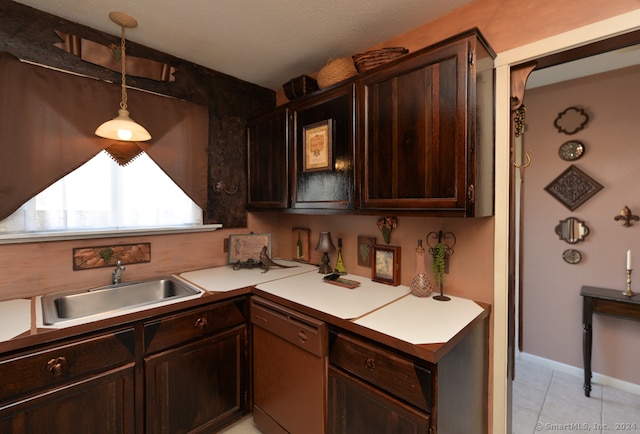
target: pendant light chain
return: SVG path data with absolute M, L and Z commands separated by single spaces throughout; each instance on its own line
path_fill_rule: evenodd
M 122 99 L 121 97 L 120 108 L 126 111 L 127 107 L 126 79 L 126 63 L 125 40 L 125 28 L 124 24 L 121 28 L 121 87 Z
M 114 118 L 101 124 L 94 132 L 97 136 L 113 140 L 128 142 L 139 142 L 151 140 L 151 136 L 147 130 L 141 125 L 131 119 L 127 107 L 126 60 L 126 42 L 125 33 L 127 27 L 132 28 L 137 26 L 137 22 L 134 18 L 123 13 L 114 11 L 109 13 L 109 18 L 121 27 L 120 55 L 121 65 L 121 94 L 120 107 L 118 111 L 118 115 Z M 114 46 L 114 60 L 116 60 L 116 54 L 117 48 Z

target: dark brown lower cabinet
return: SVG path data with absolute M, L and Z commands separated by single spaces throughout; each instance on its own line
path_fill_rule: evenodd
M 329 424 L 329 434 L 386 434 L 390 433 L 407 434 L 429 434 L 429 414 L 418 410 L 400 401 L 389 394 L 366 383 L 344 373 L 330 365 L 328 372 L 329 386 L 329 407 L 328 412 Z
M 43 433 L 59 434 L 112 433 L 135 433 L 134 360 L 134 328 L 126 328 L 106 333 L 92 334 L 65 342 L 37 347 L 11 356 L 0 357 L 0 432 L 20 434 Z
M 135 432 L 134 403 L 134 370 L 132 362 L 131 364 L 63 385 L 53 389 L 44 391 L 17 402 L 0 407 L 0 432 L 18 434 L 46 433 L 75 434 L 100 433 L 126 434 Z
M 328 396 L 329 434 L 419 434 L 459 434 L 463 433 L 486 434 L 488 430 L 488 374 L 487 323 L 486 319 L 470 327 L 466 336 L 449 349 L 436 363 L 432 363 L 358 335 L 337 329 L 331 329 L 329 343 Z
M 33 346 L 12 354 L 0 354 L 0 434 L 73 434 L 214 433 L 249 411 L 249 379 L 248 316 L 247 299 L 243 296 L 170 314 L 146 318 L 109 330 L 96 330 L 52 343 Z
M 171 434 L 212 432 L 228 423 L 229 417 L 242 414 L 245 397 L 242 388 L 244 348 L 247 340 L 247 327 L 243 325 L 214 336 L 145 358 L 147 433 L 164 433 Z

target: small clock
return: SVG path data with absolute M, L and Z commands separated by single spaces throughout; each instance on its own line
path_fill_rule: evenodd
M 582 257 L 581 253 L 577 250 L 573 249 L 568 249 L 563 252 L 562 256 L 565 262 L 569 263 L 570 264 L 576 264 L 580 262 L 582 258 Z
M 561 158 L 566 161 L 573 161 L 579 159 L 583 155 L 585 151 L 585 147 L 583 143 L 579 141 L 575 140 L 571 140 L 566 142 L 561 145 L 558 152 L 560 157 Z

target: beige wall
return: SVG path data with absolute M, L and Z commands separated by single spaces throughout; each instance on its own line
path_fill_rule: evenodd
M 21 297 L 25 298 L 49 292 L 71 289 L 94 287 L 110 283 L 111 275 L 111 268 L 101 268 L 89 270 L 73 271 L 72 250 L 78 247 L 99 246 L 151 242 L 151 262 L 147 263 L 127 265 L 123 279 L 129 281 L 221 265 L 226 263 L 228 254 L 223 251 L 223 240 L 231 233 L 248 233 L 249 229 L 221 229 L 214 232 L 117 238 L 113 238 L 0 245 L 0 301 Z M 253 232 L 274 232 L 277 220 L 272 216 L 249 216 L 249 226 Z M 276 239 L 273 246 L 277 246 Z
M 626 229 L 614 218 L 626 204 L 633 212 L 640 213 L 640 199 L 637 186 L 640 173 L 640 150 L 637 138 L 637 127 L 640 111 L 636 102 L 640 97 L 640 65 L 619 71 L 527 91 L 525 102 L 527 110 L 527 129 L 524 140 L 526 149 L 531 149 L 532 162 L 525 175 L 523 256 L 524 352 L 582 368 L 582 325 L 580 287 L 585 285 L 624 290 L 626 286 L 626 250 L 631 249 L 640 262 L 640 223 Z M 632 361 L 640 359 L 640 323 L 598 316 L 594 320 L 593 371 L 634 383 L 640 383 L 640 372 Z M 604 186 L 602 190 L 574 211 L 568 210 L 543 189 L 571 164 L 558 158 L 558 146 L 570 139 L 581 140 L 586 146 L 585 156 L 572 163 Z M 570 106 L 582 107 L 591 117 L 585 129 L 571 136 L 559 133 L 552 124 L 557 114 Z M 559 221 L 570 216 L 584 220 L 591 231 L 586 240 L 573 246 L 559 239 L 553 230 Z M 562 261 L 562 252 L 572 246 L 583 254 L 583 261 L 575 266 Z M 634 283 L 631 288 L 640 293 L 640 284 Z
M 380 45 L 403 45 L 413 50 L 432 43 L 474 26 L 479 27 L 495 50 L 499 52 L 550 35 L 638 8 L 640 4 L 639 0 L 620 0 L 613 2 L 594 0 L 579 2 L 564 0 L 540 0 L 526 3 L 516 0 L 478 0 L 434 22 L 428 23 Z M 36 292 L 56 290 L 60 285 L 90 285 L 103 282 L 104 270 L 72 272 L 71 267 L 71 248 L 91 245 L 102 245 L 104 240 L 85 240 L 76 242 L 50 242 L 39 244 L 0 245 L 0 261 L 3 271 L 0 275 L 0 300 L 20 296 L 29 296 Z M 129 276 L 145 277 L 154 273 L 173 272 L 218 264 L 225 259 L 221 241 L 229 231 L 224 230 L 209 234 L 198 234 L 125 238 L 126 242 L 152 242 L 152 263 L 128 267 Z M 272 228 L 273 221 L 262 221 L 263 216 L 250 219 L 247 231 L 260 232 L 264 229 Z M 480 236 L 482 248 L 478 253 L 482 258 L 492 253 L 490 243 L 484 242 L 486 235 Z M 452 290 L 457 290 L 456 274 L 452 268 L 451 282 Z M 468 224 L 455 220 L 451 223 L 446 218 L 440 226 Z M 281 226 L 280 231 L 287 233 L 291 228 Z M 490 301 L 492 297 L 483 295 L 483 299 Z M 176 246 L 179 246 L 180 254 L 176 255 Z M 117 243 L 123 240 L 113 239 Z
M 613 2 L 602 0 L 535 0 L 528 2 L 517 0 L 478 0 L 448 15 L 383 43 L 379 46 L 403 45 L 412 50 L 417 49 L 472 27 L 479 27 L 494 49 L 499 53 L 545 37 L 555 35 L 594 22 L 640 8 L 640 0 L 618 0 Z M 0 245 L 0 299 L 7 299 L 22 294 L 27 296 L 42 289 L 49 290 L 63 284 L 90 286 L 104 281 L 104 271 L 71 272 L 71 247 L 95 244 L 90 241 L 77 242 L 49 243 L 25 245 Z M 169 272 L 206 267 L 225 262 L 221 243 L 224 236 L 236 231 L 223 230 L 210 234 L 127 238 L 126 242 L 152 242 L 152 263 L 127 269 L 131 276 L 165 270 Z M 435 227 L 450 228 L 456 233 L 462 254 L 457 248 L 453 259 L 451 274 L 447 276 L 447 288 L 453 291 L 476 291 L 462 287 L 467 283 L 464 277 L 468 271 L 474 277 L 479 273 L 475 267 L 484 268 L 487 257 L 491 262 L 496 254 L 505 255 L 493 251 L 492 237 L 496 230 L 491 227 L 496 219 L 482 219 L 478 222 L 459 220 L 439 219 Z M 270 230 L 287 237 L 293 225 L 305 223 L 315 231 L 324 229 L 345 233 L 345 238 L 357 236 L 373 224 L 366 217 L 315 217 L 308 220 L 302 217 L 261 215 L 250 217 L 248 231 L 260 232 Z M 412 246 L 409 240 L 431 231 L 431 221 L 411 218 L 410 230 L 398 229 L 398 239 L 402 245 Z M 497 419 L 493 424 L 493 432 L 506 432 L 504 410 L 496 408 Z M 502 407 L 505 390 L 503 380 L 498 378 L 495 404 Z M 506 354 L 504 326 L 497 330 L 499 347 L 496 354 Z M 281 243 L 274 237 L 276 252 L 283 253 L 287 242 Z M 496 309 L 501 319 L 506 318 L 503 300 L 498 300 L 501 305 Z M 496 368 L 496 378 L 504 376 L 502 362 Z M 506 181 L 503 175 L 497 179 L 499 190 Z M 479 265 L 467 262 L 477 257 L 483 261 Z M 472 247 L 479 249 L 472 254 L 463 250 Z M 483 289 L 478 292 L 484 300 L 486 295 Z M 502 210 L 499 221 L 505 221 Z M 347 257 L 347 268 L 353 261 Z M 504 282 L 493 283 L 501 288 Z M 103 240 L 97 240 L 96 245 L 102 245 Z M 493 270 L 489 269 L 485 272 L 490 276 Z M 616 363 L 627 363 L 625 359 Z
M 490 303 L 493 298 L 493 262 L 491 253 L 493 242 L 493 224 L 491 218 L 468 219 L 453 219 L 406 217 L 398 217 L 398 227 L 392 231 L 389 245 L 401 246 L 401 283 L 408 286 L 416 267 L 415 249 L 418 239 L 422 239 L 425 247 L 427 233 L 441 230 L 454 233 L 457 240 L 450 262 L 449 274 L 445 274 L 444 291 L 448 293 Z M 311 229 L 311 259 L 314 264 L 320 261 L 321 253 L 314 250 L 320 231 L 330 231 L 335 245 L 339 236 L 343 239 L 343 257 L 348 273 L 370 279 L 372 269 L 357 265 L 357 235 L 375 236 L 378 244 L 386 244 L 376 224 L 378 216 L 301 216 L 292 214 L 280 216 L 277 237 L 279 241 L 279 247 L 276 253 L 282 257 L 292 257 L 292 227 L 306 227 Z M 337 252 L 330 254 L 331 265 L 335 266 Z M 426 256 L 426 270 L 430 273 L 431 257 Z
M 477 0 L 459 9 L 440 19 L 431 22 L 381 44 L 380 46 L 402 45 L 412 50 L 431 44 L 472 27 L 478 27 L 497 53 L 551 36 L 562 32 L 640 8 L 640 2 L 636 0 L 618 0 L 614 1 L 598 0 L 583 0 L 579 1 L 563 0 L 536 0 L 525 2 L 521 0 Z
M 497 53 L 514 48 L 573 29 L 640 8 L 640 0 L 618 0 L 614 1 L 600 0 L 533 0 L 529 1 L 515 0 L 476 0 L 466 6 L 462 7 L 439 19 L 429 22 L 410 31 L 378 44 L 370 49 L 386 47 L 403 46 L 412 51 L 422 48 L 474 27 L 478 27 L 492 47 Z M 277 95 L 279 104 L 288 101 L 281 88 Z M 309 75 L 316 75 L 309 71 Z

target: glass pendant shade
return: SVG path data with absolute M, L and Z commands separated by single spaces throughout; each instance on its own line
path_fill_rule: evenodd
M 95 134 L 100 137 L 121 141 L 129 141 L 136 142 L 147 141 L 151 139 L 150 133 L 142 126 L 131 119 L 127 107 L 126 76 L 126 56 L 125 33 L 125 27 L 137 27 L 137 21 L 132 17 L 121 12 L 112 12 L 108 15 L 112 21 L 121 26 L 121 40 L 120 49 L 121 71 L 121 97 L 120 108 L 118 111 L 118 116 L 102 124 L 96 129 Z
M 96 129 L 95 134 L 101 137 L 111 139 L 123 141 L 147 141 L 151 139 L 151 135 L 144 127 L 132 120 L 129 116 L 128 110 L 124 109 L 120 109 L 118 112 L 118 116 L 102 124 Z

